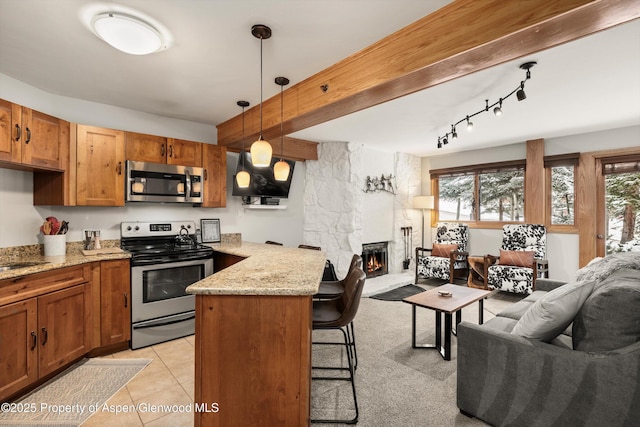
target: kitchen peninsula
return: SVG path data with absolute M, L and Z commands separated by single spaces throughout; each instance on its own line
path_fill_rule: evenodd
M 215 251 L 214 264 L 228 266 L 214 274 L 188 287 L 187 292 L 196 295 L 195 371 L 195 402 L 209 410 L 195 412 L 195 426 L 228 426 L 232 425 L 261 426 L 309 426 L 310 410 L 312 295 L 317 292 L 325 264 L 325 254 L 319 251 L 244 242 L 212 245 Z

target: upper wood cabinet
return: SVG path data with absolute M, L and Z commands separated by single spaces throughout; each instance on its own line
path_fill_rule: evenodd
M 0 99 L 0 161 L 8 162 L 28 169 L 65 170 L 68 164 L 69 130 L 69 123 L 55 117 Z
M 203 207 L 226 207 L 226 190 L 227 186 L 226 173 L 226 147 L 212 144 L 202 144 L 204 176 Z
M 125 135 L 124 131 L 94 127 L 82 125 L 77 125 L 76 141 L 77 151 L 76 174 L 76 197 L 78 206 L 124 206 L 125 172 Z
M 126 160 L 141 161 L 156 163 L 162 163 L 186 166 L 202 167 L 202 143 L 196 142 L 139 133 L 126 132 Z

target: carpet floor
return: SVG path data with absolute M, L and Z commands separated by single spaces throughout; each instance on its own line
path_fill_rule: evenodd
M 484 426 L 483 421 L 461 415 L 456 405 L 456 378 L 457 338 L 452 338 L 452 361 L 444 361 L 437 351 L 411 348 L 411 305 L 400 301 L 385 301 L 372 298 L 362 298 L 354 321 L 358 360 L 355 379 L 360 417 L 358 425 L 367 427 L 408 426 Z M 347 381 L 313 381 L 312 382 L 312 418 L 352 418 L 355 412 L 350 385 Z M 347 366 L 345 347 L 321 345 L 313 345 L 313 366 L 333 366 L 337 363 Z M 435 312 L 427 309 L 417 309 L 417 342 L 431 343 L 435 341 Z M 484 302 L 484 321 L 488 320 L 507 307 L 524 297 L 512 294 L 497 293 Z M 478 304 L 473 304 L 463 309 L 462 316 L 463 321 L 478 323 Z M 313 331 L 314 340 L 338 341 L 342 338 L 339 332 L 323 331 Z M 421 281 L 420 286 L 427 290 L 436 286 L 425 284 Z M 330 424 L 313 424 L 319 426 Z
M 95 412 L 100 411 L 105 402 L 132 379 L 150 363 L 151 359 L 106 359 L 96 358 L 82 360 L 15 402 L 8 408 L 11 410 L 0 413 L 0 426 L 62 426 L 77 427 Z

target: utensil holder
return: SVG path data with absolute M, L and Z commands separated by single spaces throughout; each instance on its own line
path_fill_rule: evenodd
M 43 235 L 44 247 L 44 256 L 64 256 L 66 253 L 66 235 Z

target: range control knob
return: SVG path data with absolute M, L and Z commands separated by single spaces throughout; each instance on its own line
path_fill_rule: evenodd
M 132 227 L 131 229 L 131 226 L 127 226 L 126 230 L 129 231 L 131 231 Z
M 139 231 L 140 227 L 139 229 L 139 226 L 135 226 L 134 230 L 137 231 Z

